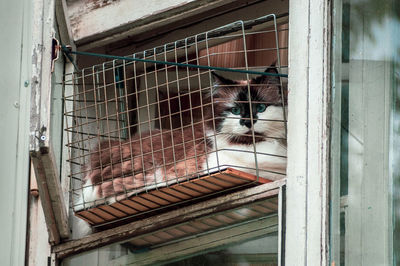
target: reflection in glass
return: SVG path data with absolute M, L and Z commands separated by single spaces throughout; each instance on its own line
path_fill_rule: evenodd
M 226 266 L 233 266 L 237 265 L 244 266 L 278 266 L 277 241 L 277 235 L 271 235 L 269 236 L 254 240 L 248 241 L 243 243 L 232 245 L 228 247 L 222 247 L 218 250 L 199 255 L 169 263 L 161 264 L 167 266 L 207 266 L 211 265 Z
M 399 75 L 400 57 L 400 2 L 395 0 L 376 1 L 372 0 L 335 0 L 333 6 L 332 65 L 332 90 L 331 175 L 331 250 L 330 254 L 332 265 L 400 265 L 400 246 L 399 242 L 400 210 L 400 103 Z
M 226 266 L 278 266 L 278 237 L 277 233 L 272 233 L 265 235 L 261 235 L 255 238 L 245 240 L 220 246 L 210 248 L 213 244 L 208 245 L 198 244 L 204 246 L 204 250 L 198 253 L 183 256 L 175 253 L 176 257 L 163 262 L 159 260 L 142 260 L 151 249 L 147 248 L 139 249 L 133 249 L 129 243 L 115 244 L 87 252 L 64 259 L 62 263 L 63 266 L 73 266 L 77 265 L 92 266 L 129 265 L 156 265 L 179 266 L 207 266 L 211 265 Z M 194 247 L 186 246 L 187 250 Z M 145 262 L 150 261 L 150 263 Z

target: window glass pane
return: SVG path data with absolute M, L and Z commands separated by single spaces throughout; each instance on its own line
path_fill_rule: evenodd
M 400 246 L 399 242 L 400 210 L 400 56 L 400 2 L 395 0 L 334 0 L 333 5 L 332 67 L 332 99 L 331 180 L 331 217 L 330 254 L 332 265 L 400 265 Z
M 160 246 L 137 249 L 130 241 L 120 244 L 114 244 L 67 258 L 63 260 L 62 266 L 76 266 L 80 265 L 91 266 L 128 265 L 163 265 L 170 266 L 174 265 L 179 266 L 214 265 L 222 266 L 227 265 L 274 266 L 278 266 L 278 236 L 277 232 L 273 232 L 266 235 L 260 234 L 251 238 L 238 241 L 221 241 L 227 243 L 215 246 L 213 243 L 218 242 L 218 240 L 207 242 L 202 241 L 200 236 L 198 243 L 190 245 L 189 241 L 172 243 L 168 246 Z M 219 239 L 226 237 L 226 233 L 220 233 Z M 201 250 L 194 253 L 190 250 Z M 243 230 L 244 234 L 248 233 Z
M 188 258 L 160 265 L 171 266 L 204 266 L 209 265 L 230 266 L 234 265 L 259 266 L 278 266 L 278 251 L 276 243 L 278 236 L 276 235 L 272 235 L 238 244 L 233 245 L 214 251 Z

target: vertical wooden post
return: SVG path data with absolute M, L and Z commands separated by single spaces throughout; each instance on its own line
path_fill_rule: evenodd
M 330 1 L 309 0 L 305 1 L 291 1 L 289 13 L 289 85 L 288 147 L 287 190 L 287 223 L 285 256 L 287 265 L 327 265 L 328 245 L 328 199 L 327 195 L 329 175 L 328 167 L 329 149 L 329 134 L 328 119 L 330 87 L 329 65 L 330 61 Z

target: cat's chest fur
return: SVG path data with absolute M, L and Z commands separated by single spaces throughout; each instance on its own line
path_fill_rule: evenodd
M 214 169 L 216 170 L 231 167 L 256 175 L 257 173 L 257 169 L 259 169 L 258 174 L 260 177 L 264 177 L 273 180 L 281 179 L 286 174 L 286 147 L 281 141 L 274 139 L 269 139 L 259 142 L 254 145 L 232 143 L 221 135 L 213 136 L 211 134 L 210 138 L 212 145 L 212 151 L 208 154 L 207 159 L 203 164 L 203 169 Z M 263 170 L 268 169 L 267 172 Z

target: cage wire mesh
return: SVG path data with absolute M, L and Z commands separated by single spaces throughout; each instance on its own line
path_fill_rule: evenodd
M 269 15 L 250 21 L 240 21 L 216 29 L 131 55 L 131 58 L 158 61 L 132 61 L 117 59 L 83 69 L 65 76 L 65 120 L 70 168 L 72 207 L 75 212 L 120 202 L 124 207 L 118 209 L 124 216 L 171 204 L 244 184 L 233 180 L 203 179 L 227 168 L 232 168 L 253 176 L 249 182 L 259 182 L 261 177 L 273 180 L 285 177 L 286 161 L 286 113 L 287 105 L 284 75 L 287 71 L 287 55 L 288 23 L 277 24 L 276 15 Z M 189 180 L 202 180 L 194 186 L 174 190 L 173 186 Z M 135 205 L 125 202 L 129 197 L 146 194 L 151 191 L 160 193 L 152 193 L 152 197 L 135 198 Z M 160 188 L 172 188 L 169 192 Z M 166 62 L 179 63 L 172 66 Z M 232 72 L 238 69 L 245 73 Z M 267 73 L 262 75 L 253 72 Z

